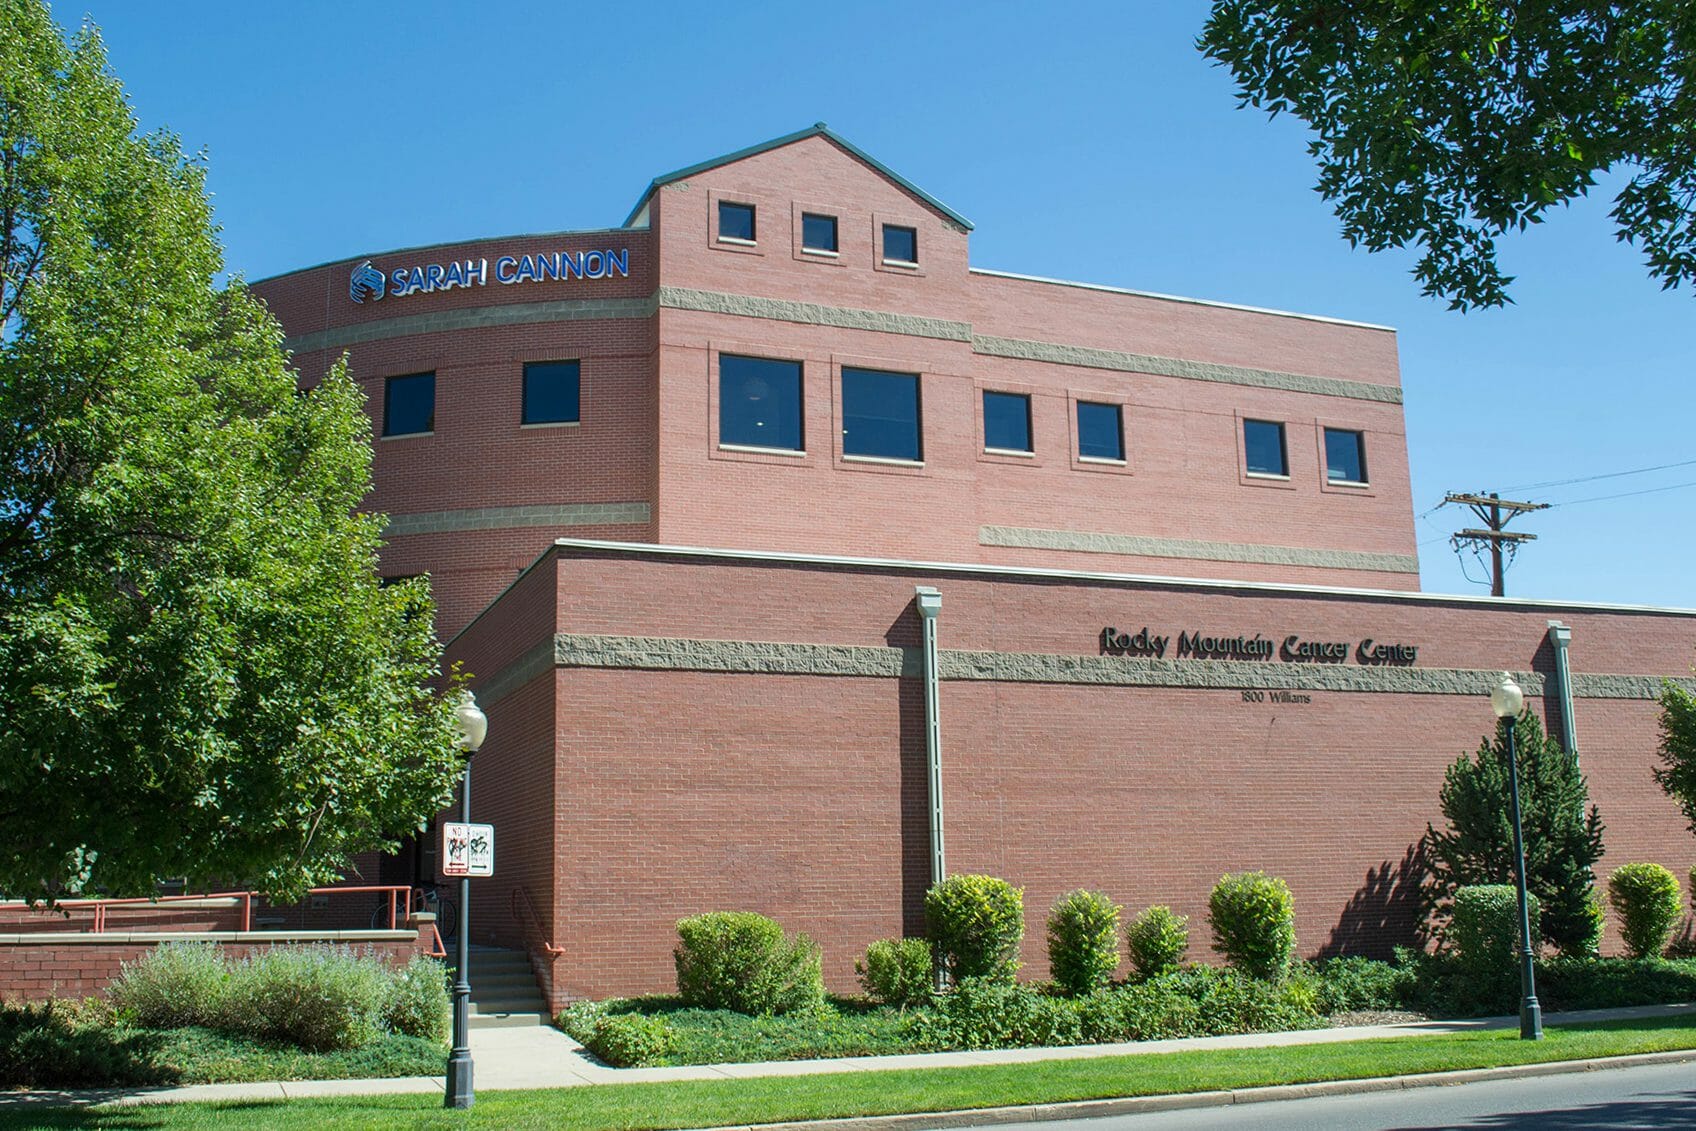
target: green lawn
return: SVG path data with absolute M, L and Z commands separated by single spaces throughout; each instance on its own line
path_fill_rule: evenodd
M 0 1108 L 0 1128 L 222 1128 L 239 1119 L 246 1129 L 289 1128 L 316 1131 L 324 1127 L 415 1128 L 458 1127 L 628 1129 L 700 1127 L 1188 1092 L 1465 1069 L 1696 1048 L 1696 1019 L 1678 1018 L 1549 1029 L 1544 1042 L 1521 1042 L 1512 1030 L 1278 1048 L 1151 1054 L 1029 1064 L 651 1084 L 623 1084 L 546 1091 L 481 1093 L 471 1113 L 445 1112 L 432 1095 L 89 1109 L 37 1109 L 24 1112 Z

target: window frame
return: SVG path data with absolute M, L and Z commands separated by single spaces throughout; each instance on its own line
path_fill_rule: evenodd
M 754 202 L 728 197 L 720 197 L 715 200 L 714 234 L 717 242 L 745 246 L 758 246 L 758 207 Z M 726 211 L 733 209 L 746 210 L 747 216 L 749 236 L 725 235 L 724 226 Z
M 834 214 L 802 209 L 799 213 L 799 227 L 800 249 L 807 254 L 835 257 L 840 255 L 841 245 L 841 224 L 840 217 Z M 817 246 L 808 243 L 807 232 L 807 220 L 828 221 L 830 226 L 830 247 Z
M 1030 392 L 1000 387 L 980 387 L 979 391 L 978 417 L 979 433 L 984 454 L 1028 458 L 1035 455 L 1033 398 Z M 989 429 L 990 397 L 1016 399 L 1023 402 L 1025 442 L 1025 447 L 1009 447 L 990 443 Z
M 1087 464 L 1100 464 L 1110 466 L 1123 466 L 1128 464 L 1127 447 L 1125 432 L 1124 407 L 1123 403 L 1095 399 L 1085 396 L 1078 396 L 1072 399 L 1073 428 L 1076 439 L 1077 461 Z M 1083 411 L 1085 407 L 1110 409 L 1113 413 L 1119 454 L 1114 457 L 1086 454 L 1084 450 L 1083 423 Z
M 806 415 L 807 364 L 802 358 L 770 357 L 736 348 L 716 348 L 713 354 L 712 372 L 713 384 L 712 388 L 714 445 L 719 451 L 782 456 L 794 458 L 807 456 Z M 724 364 L 726 358 L 795 366 L 795 432 L 798 443 L 793 447 L 728 440 L 724 436 L 725 414 L 726 410 Z
M 383 414 L 381 440 L 389 440 L 434 435 L 437 407 L 436 387 L 437 383 L 437 371 L 433 369 L 384 377 Z M 417 380 L 428 377 L 430 393 L 430 407 L 422 429 L 402 432 L 393 431 L 391 427 L 393 416 L 394 392 L 397 382 Z
M 551 360 L 534 360 L 521 362 L 520 427 L 525 428 L 575 427 L 582 423 L 582 359 L 561 359 Z M 529 420 L 530 404 L 530 378 L 532 367 L 557 366 L 569 365 L 575 368 L 575 402 L 576 414 L 569 419 L 553 420 Z
M 1333 488 L 1361 488 L 1371 486 L 1370 469 L 1367 458 L 1365 429 L 1344 427 L 1320 422 L 1319 427 L 1319 450 L 1324 482 Z M 1331 474 L 1330 438 L 1333 434 L 1353 437 L 1355 445 L 1355 456 L 1360 474 L 1359 478 L 1336 477 Z
M 919 263 L 919 251 L 918 230 L 915 225 L 890 221 L 883 221 L 880 227 L 878 249 L 879 258 L 885 266 L 898 267 L 916 267 Z M 891 231 L 906 232 L 911 238 L 912 254 L 909 258 L 891 257 L 888 252 L 888 240 Z
M 1239 413 L 1237 417 L 1237 429 L 1239 448 L 1239 467 L 1241 474 L 1251 480 L 1281 482 L 1291 482 L 1291 468 L 1287 422 Z M 1248 427 L 1252 424 L 1270 425 L 1276 428 L 1279 442 L 1281 473 L 1253 469 L 1250 465 Z
M 890 368 L 887 361 L 864 359 L 839 360 L 833 358 L 835 402 L 835 448 L 838 461 L 845 465 L 865 465 L 908 470 L 922 470 L 925 466 L 925 455 L 923 374 L 919 370 Z M 848 436 L 849 384 L 852 374 L 859 373 L 908 378 L 913 381 L 915 458 L 850 451 Z

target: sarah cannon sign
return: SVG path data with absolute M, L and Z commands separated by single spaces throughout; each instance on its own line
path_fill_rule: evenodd
M 349 298 L 356 303 L 462 288 L 487 286 L 491 281 L 502 286 L 530 283 L 629 277 L 629 248 L 569 252 L 563 251 L 501 256 L 495 259 L 481 258 L 416 264 L 390 269 L 378 268 L 368 259 L 353 268 L 349 282 Z

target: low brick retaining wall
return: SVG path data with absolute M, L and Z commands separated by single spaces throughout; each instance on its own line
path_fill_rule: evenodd
M 124 964 L 139 960 L 160 943 L 209 942 L 220 944 L 232 960 L 278 945 L 333 945 L 376 955 L 394 965 L 402 965 L 416 955 L 431 953 L 435 948 L 434 916 L 418 916 L 401 930 L 257 931 L 117 931 L 98 933 L 38 932 L 0 934 L 0 1001 L 39 1001 L 51 998 L 78 998 L 100 994 L 118 975 Z

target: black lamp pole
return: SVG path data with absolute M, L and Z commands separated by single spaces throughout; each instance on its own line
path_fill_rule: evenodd
M 457 934 L 457 965 L 453 996 L 453 1044 L 447 1064 L 444 1105 L 449 1108 L 469 1109 L 474 1103 L 473 1063 L 469 1046 L 469 918 L 470 896 L 469 874 L 460 877 Z M 468 690 L 463 696 L 456 712 L 463 736 L 462 743 L 467 752 L 461 787 L 461 821 L 469 826 L 471 820 L 470 788 L 472 759 L 486 735 L 487 721 Z
M 1522 691 L 1507 673 L 1503 673 L 1502 682 L 1492 694 L 1492 705 L 1505 724 L 1510 773 L 1510 790 L 1518 903 L 1522 993 L 1520 1009 L 1521 1039 L 1540 1040 L 1543 1036 L 1540 1007 L 1535 990 L 1533 952 L 1528 909 L 1529 900 L 1517 774 L 1516 721 L 1523 703 Z

